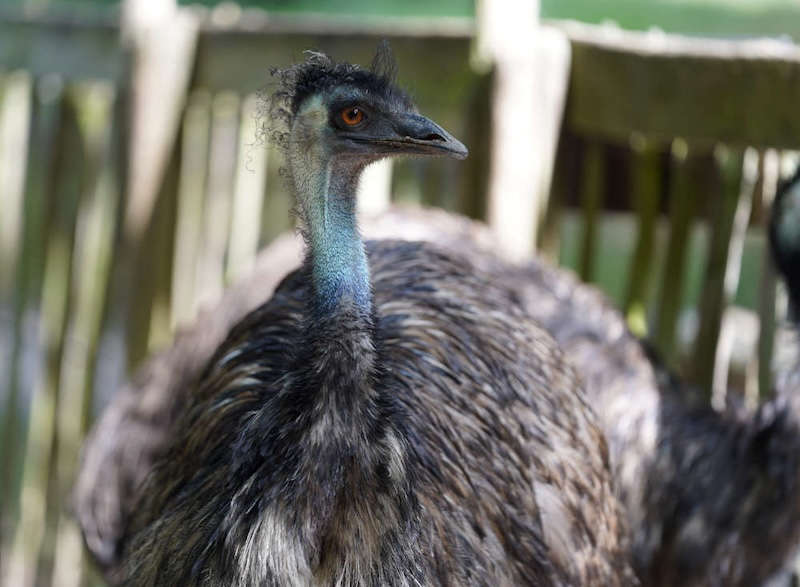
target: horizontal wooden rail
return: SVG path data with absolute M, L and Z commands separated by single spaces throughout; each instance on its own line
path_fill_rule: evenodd
M 339 16 L 328 14 L 285 14 L 268 12 L 257 8 L 239 9 L 229 4 L 209 11 L 199 7 L 194 9 L 201 20 L 203 31 L 211 33 L 218 31 L 235 31 L 240 34 L 252 34 L 259 35 L 280 33 L 285 34 L 332 34 L 340 36 L 404 36 L 422 38 L 472 38 L 476 33 L 476 24 L 474 19 L 457 17 L 438 17 L 432 18 L 371 16 L 367 17 Z
M 0 10 L 0 68 L 8 70 L 23 69 L 35 77 L 56 73 L 65 79 L 73 81 L 93 79 L 109 80 L 119 84 L 126 82 L 129 54 L 120 42 L 118 19 L 109 14 L 101 17 L 97 16 L 83 20 L 67 17 L 39 16 L 29 17 Z
M 276 32 L 269 34 L 242 34 L 240 30 L 206 29 L 201 30 L 198 42 L 195 76 L 191 85 L 216 91 L 233 89 L 244 93 L 261 90 L 269 81 L 268 68 L 288 65 L 302 58 L 303 51 L 313 48 L 329 53 L 335 58 L 346 59 L 359 63 L 370 63 L 379 40 L 388 39 L 399 63 L 409 65 L 405 69 L 413 72 L 413 89 L 435 87 L 437 91 L 424 96 L 426 105 L 434 99 L 450 110 L 465 94 L 466 86 L 474 82 L 474 76 L 465 65 L 469 62 L 470 42 L 469 37 L 430 37 L 421 42 L 421 37 L 399 33 L 391 34 L 366 34 L 350 35 L 332 31 L 314 33 L 304 32 L 300 33 Z
M 693 143 L 721 142 L 743 146 L 751 145 L 795 149 L 800 146 L 800 47 L 788 41 L 768 40 L 723 40 L 694 38 L 657 32 L 644 33 L 567 22 L 558 24 L 572 40 L 573 54 L 568 122 L 577 132 L 627 142 L 632 132 L 642 133 L 648 138 L 666 142 L 677 136 Z

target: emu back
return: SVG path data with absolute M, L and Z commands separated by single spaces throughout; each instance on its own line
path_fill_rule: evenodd
M 625 538 L 611 484 L 605 442 L 576 377 L 551 340 L 516 305 L 513 293 L 475 271 L 468 262 L 430 245 L 384 241 L 368 249 L 374 291 L 373 344 L 347 332 L 347 324 L 319 324 L 307 311 L 308 281 L 302 269 L 288 276 L 269 302 L 246 317 L 233 331 L 208 365 L 200 386 L 188 396 L 170 447 L 145 483 L 123 542 L 123 562 L 115 577 L 125 584 L 280 585 L 622 585 L 632 583 L 625 559 Z M 312 339 L 332 336 L 340 342 L 330 349 L 329 370 L 319 371 Z M 373 371 L 364 380 L 337 369 L 336 365 L 362 363 Z

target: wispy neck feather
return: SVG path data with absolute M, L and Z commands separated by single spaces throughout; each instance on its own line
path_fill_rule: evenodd
M 319 146 L 293 142 L 290 146 L 290 169 L 295 186 L 299 213 L 303 224 L 308 247 L 306 263 L 311 272 L 314 297 L 314 311 L 327 316 L 346 306 L 354 306 L 357 311 L 367 315 L 371 312 L 372 297 L 367 259 L 356 221 L 356 188 L 364 164 L 350 159 L 333 157 Z

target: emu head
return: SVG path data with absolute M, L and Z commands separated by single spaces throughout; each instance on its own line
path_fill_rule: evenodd
M 467 156 L 467 148 L 439 125 L 419 114 L 410 97 L 395 84 L 396 67 L 388 45 L 384 42 L 379 47 L 371 68 L 363 69 L 356 65 L 335 62 L 322 52 L 307 52 L 305 61 L 286 69 L 272 71 L 280 82 L 280 88 L 272 97 L 272 114 L 286 122 L 287 132 L 281 136 L 283 144 L 288 147 L 294 143 L 301 148 L 317 150 L 319 157 L 357 159 L 365 164 L 391 155 L 442 155 L 462 159 Z
M 337 63 L 322 53 L 308 52 L 304 62 L 283 70 L 273 71 L 281 83 L 271 102 L 273 121 L 280 118 L 286 125 L 286 131 L 276 138 L 285 151 L 289 184 L 294 193 L 298 223 L 307 245 L 307 263 L 313 279 L 314 314 L 320 317 L 333 315 L 342 307 L 364 316 L 370 315 L 372 299 L 368 265 L 355 216 L 357 186 L 362 170 L 369 164 L 387 156 L 404 155 L 465 157 L 468 149 L 436 123 L 418 113 L 412 101 L 394 82 L 395 67 L 387 46 L 382 44 L 369 70 L 345 63 Z

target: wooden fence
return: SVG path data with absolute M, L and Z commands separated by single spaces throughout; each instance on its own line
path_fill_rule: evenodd
M 258 136 L 268 67 L 289 64 L 311 46 L 355 62 L 368 63 L 379 39 L 391 40 L 402 77 L 423 110 L 471 147 L 468 161 L 412 161 L 394 165 L 373 187 L 383 181 L 393 199 L 439 206 L 482 219 L 488 207 L 491 101 L 497 78 L 470 66 L 475 25 L 460 21 L 353 23 L 224 11 L 187 14 L 175 56 L 167 80 L 143 76 L 141 67 L 161 53 L 122 39 L 116 15 L 0 15 L 0 439 L 0 558 L 0 581 L 8 585 L 76 585 L 92 581 L 85 569 L 78 533 L 66 510 L 78 449 L 93 417 L 115 386 L 153 348 L 167 343 L 176 325 L 191 319 L 199 304 L 214 298 L 229 281 L 246 273 L 258 249 L 289 226 L 289 196 L 278 173 L 280 159 Z M 777 178 L 777 149 L 795 149 L 800 138 L 800 49 L 789 43 L 705 41 L 617 31 L 568 23 L 550 23 L 569 39 L 572 53 L 568 97 L 550 201 L 542 215 L 538 241 L 545 254 L 558 256 L 560 219 L 570 205 L 578 203 L 582 228 L 578 264 L 583 279 L 597 279 L 598 233 L 605 206 L 621 202 L 636 214 L 637 238 L 630 255 L 624 308 L 633 326 L 650 337 L 668 360 L 677 365 L 676 331 L 687 271 L 687 243 L 693 224 L 703 224 L 710 235 L 696 349 L 685 371 L 707 390 L 726 390 L 731 333 L 722 328 L 723 316 L 739 280 L 743 239 L 748 226 L 761 230 Z M 751 394 L 768 393 L 775 318 L 775 279 L 765 256 L 758 312 L 762 321 L 759 354 L 752 362 Z M 668 243 L 662 268 L 655 266 L 656 228 L 668 218 Z M 159 160 L 143 171 L 129 153 L 154 152 Z M 150 116 L 158 122 L 149 129 L 141 122 Z
M 733 332 L 723 329 L 723 315 L 739 284 L 745 231 L 753 224 L 763 228 L 779 172 L 774 149 L 797 149 L 800 144 L 800 117 L 791 102 L 800 95 L 800 48 L 788 42 L 761 40 L 742 42 L 685 38 L 654 33 L 630 33 L 569 23 L 563 26 L 572 42 L 573 54 L 569 103 L 564 127 L 583 138 L 585 147 L 580 196 L 586 222 L 580 266 L 583 278 L 592 278 L 595 212 L 599 209 L 604 171 L 603 144 L 630 145 L 629 186 L 638 219 L 638 239 L 631 259 L 625 309 L 633 326 L 645 322 L 636 317 L 647 309 L 646 289 L 657 276 L 653 274 L 654 229 L 662 199 L 667 203 L 670 237 L 649 331 L 640 325 L 641 334 L 649 333 L 657 348 L 670 362 L 674 359 L 677 318 L 681 307 L 687 260 L 686 242 L 694 220 L 706 221 L 710 235 L 692 364 L 687 366 L 689 376 L 722 402 L 727 388 L 727 368 Z M 768 393 L 775 320 L 775 278 L 765 250 L 758 297 L 761 332 L 758 357 L 751 364 L 758 381 L 752 380 L 750 392 L 756 395 Z

